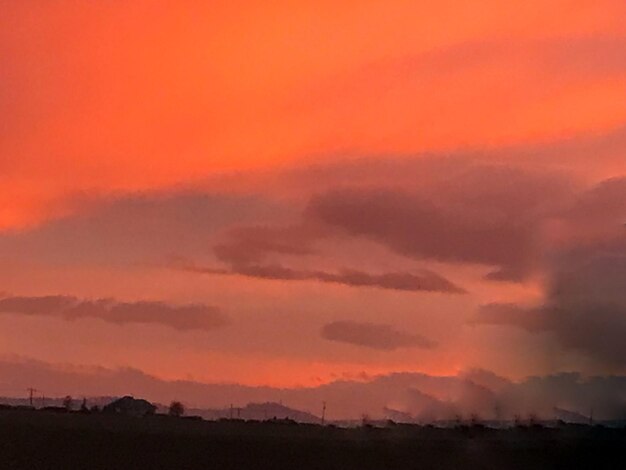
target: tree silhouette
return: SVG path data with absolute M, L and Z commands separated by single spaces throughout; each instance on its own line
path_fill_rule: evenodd
M 73 400 L 71 396 L 69 395 L 68 395 L 63 399 L 62 406 L 68 411 L 70 411 L 72 409 L 73 405 Z
M 177 401 L 172 401 L 169 407 L 168 414 L 175 417 L 180 417 L 184 414 L 185 410 L 184 406 L 181 402 Z

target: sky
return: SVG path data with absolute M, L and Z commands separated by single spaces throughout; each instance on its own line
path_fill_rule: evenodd
M 104 2 L 0 0 L 0 360 L 29 372 L 33 364 L 59 372 L 51 394 L 83 393 L 68 371 L 105 375 L 132 370 L 158 381 L 302 389 L 407 373 L 457 377 L 479 368 L 511 381 L 576 371 L 582 378 L 626 374 L 626 132 L 626 3 L 620 0 L 298 1 L 152 1 Z M 8 366 L 0 377 L 0 395 L 23 393 Z M 192 404 L 194 394 L 177 391 Z

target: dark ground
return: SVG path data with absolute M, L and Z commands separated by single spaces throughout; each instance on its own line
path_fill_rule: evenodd
M 583 426 L 565 426 L 557 429 L 537 428 L 522 428 L 495 430 L 477 427 L 469 428 L 445 429 L 398 425 L 381 428 L 344 429 L 311 425 L 298 425 L 279 422 L 208 422 L 159 416 L 136 418 L 98 414 L 62 413 L 25 410 L 1 410 L 0 415 L 0 469 L 113 469 L 117 470 L 132 469 L 292 469 L 297 470 L 318 469 L 357 470 L 418 469 L 460 470 L 479 469 L 626 469 L 626 430 Z

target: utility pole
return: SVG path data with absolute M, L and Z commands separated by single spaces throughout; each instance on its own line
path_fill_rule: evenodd
M 38 391 L 38 390 L 31 387 L 26 390 L 29 392 L 29 403 L 32 408 L 33 405 L 33 397 L 34 393 Z
M 228 419 L 232 420 L 233 418 L 233 405 L 231 402 L 230 407 L 229 416 L 230 418 Z
M 324 400 L 322 410 L 321 422 L 321 425 L 324 426 L 325 424 L 325 417 L 326 407 L 326 403 Z

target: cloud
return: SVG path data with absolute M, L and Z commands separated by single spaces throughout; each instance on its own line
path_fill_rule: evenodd
M 581 260 L 575 255 L 576 261 L 571 260 L 552 273 L 551 285 L 543 304 L 531 308 L 512 304 L 494 304 L 483 306 L 472 321 L 479 324 L 510 325 L 522 328 L 532 332 L 551 332 L 562 346 L 582 351 L 612 366 L 626 366 L 626 296 L 624 289 L 626 280 L 626 244 L 622 244 L 623 252 L 619 254 L 597 255 Z
M 500 273 L 494 277 L 520 280 L 528 274 L 536 262 L 539 227 L 545 218 L 557 211 L 569 195 L 569 182 L 555 175 L 540 175 L 502 166 L 469 165 L 459 171 L 438 176 L 437 182 L 424 189 L 419 188 L 411 190 L 393 186 L 373 188 L 347 188 L 330 190 L 312 198 L 306 211 L 308 219 L 337 228 L 350 235 L 364 237 L 383 244 L 395 252 L 409 257 L 459 263 L 478 263 L 497 267 Z M 522 187 L 524 191 L 512 191 L 511 187 Z
M 197 256 L 205 252 L 208 241 L 212 236 L 235 223 L 254 223 L 259 220 L 278 221 L 291 211 L 283 205 L 275 203 L 260 195 L 242 196 L 194 191 L 173 190 L 165 191 L 139 192 L 123 196 L 82 197 L 79 210 L 70 215 L 30 229 L 12 233 L 0 233 L 0 256 L 17 257 L 21 260 L 63 265 L 84 264 L 102 266 L 114 264 L 160 263 L 168 255 Z
M 325 227 L 306 221 L 297 225 L 279 226 L 241 226 L 226 232 L 226 240 L 214 246 L 214 252 L 218 260 L 228 265 L 228 269 L 199 267 L 191 263 L 179 262 L 182 268 L 189 271 L 212 274 L 235 274 L 253 278 L 290 281 L 313 281 L 338 284 L 355 287 L 374 287 L 394 290 L 457 293 L 466 293 L 463 289 L 436 273 L 427 269 L 417 270 L 413 272 L 388 272 L 376 274 L 354 269 L 340 268 L 334 272 L 311 269 L 298 269 L 286 266 L 279 262 L 270 262 L 266 260 L 274 255 L 297 257 L 321 254 L 314 244 L 324 238 L 331 238 L 334 234 Z
M 596 243 L 600 240 L 610 238 L 619 237 L 623 232 L 626 221 L 626 177 L 616 177 L 603 181 L 586 191 L 579 194 L 570 206 L 560 214 L 560 219 L 566 226 L 571 238 L 576 244 Z
M 183 262 L 178 264 L 180 268 L 190 272 L 225 275 L 239 275 L 252 278 L 288 281 L 312 281 L 337 284 L 353 287 L 370 287 L 393 290 L 413 292 L 436 292 L 458 294 L 464 294 L 466 291 L 436 273 L 424 269 L 417 272 L 388 272 L 380 274 L 375 274 L 357 270 L 343 269 L 336 272 L 331 272 L 316 270 L 306 270 L 294 269 L 278 264 L 235 264 L 228 269 L 197 266 Z
M 226 233 L 223 241 L 213 247 L 217 259 L 229 265 L 232 272 L 248 276 L 282 280 L 305 279 L 356 285 L 369 285 L 392 289 L 458 292 L 464 291 L 431 270 L 413 274 L 401 272 L 378 275 L 349 270 L 338 273 L 290 268 L 280 261 L 267 262 L 267 258 L 315 256 L 323 255 L 319 247 L 322 240 L 326 244 L 358 237 L 377 242 L 396 253 L 409 258 L 445 262 L 482 264 L 494 268 L 486 277 L 492 280 L 523 280 L 538 269 L 544 224 L 567 208 L 575 196 L 578 185 L 565 175 L 553 172 L 538 172 L 511 166 L 481 163 L 475 159 L 443 158 L 425 158 L 421 159 L 393 160 L 386 166 L 370 160 L 328 167 L 313 167 L 294 175 L 295 180 L 313 178 L 321 189 L 309 199 L 300 220 L 288 226 L 241 226 Z M 339 180 L 351 182 L 337 187 Z M 513 192 L 512 187 L 524 188 Z
M 528 306 L 509 304 L 493 304 L 483 306 L 472 321 L 481 324 L 511 325 L 535 332 L 550 331 L 562 346 L 579 350 L 611 366 L 626 366 L 626 288 L 626 228 L 620 216 L 626 215 L 626 200 L 618 196 L 626 194 L 626 180 L 622 179 L 602 183 L 581 196 L 576 206 L 566 212 L 565 217 L 583 228 L 587 224 L 591 225 L 591 236 L 581 238 L 561 250 L 557 248 L 546 255 L 546 282 L 544 298 L 540 305 Z
M 416 347 L 423 348 L 431 348 L 435 346 L 435 343 L 421 336 L 398 331 L 391 326 L 385 324 L 365 323 L 361 323 L 349 321 L 337 321 L 324 325 L 321 330 L 321 336 L 327 340 L 347 343 L 373 349 L 390 351 L 400 348 Z
M 315 253 L 312 243 L 324 235 L 311 226 L 299 225 L 283 226 L 239 226 L 227 232 L 227 241 L 215 245 L 213 249 L 216 256 L 220 261 L 236 265 L 248 265 L 264 260 L 268 254 L 297 255 L 295 256 L 309 255 Z
M 58 317 L 67 320 L 73 320 L 85 318 L 97 318 L 107 322 L 123 325 L 135 323 L 144 324 L 158 324 L 183 331 L 192 330 L 211 330 L 225 326 L 228 322 L 227 318 L 218 308 L 199 304 L 194 304 L 175 306 L 164 302 L 154 301 L 122 302 L 110 299 L 84 300 L 69 296 L 58 296 L 24 297 L 8 297 L 0 298 L 0 313 Z
M 428 258 L 441 261 L 472 262 L 506 266 L 516 271 L 523 270 L 530 256 L 531 229 L 520 222 L 509 220 L 500 223 L 496 221 L 479 225 L 456 214 L 450 213 L 422 197 L 391 189 L 369 190 L 335 190 L 313 199 L 308 210 L 311 215 L 330 225 L 343 228 L 351 235 L 368 237 L 389 246 L 392 250 L 403 255 L 419 258 Z

